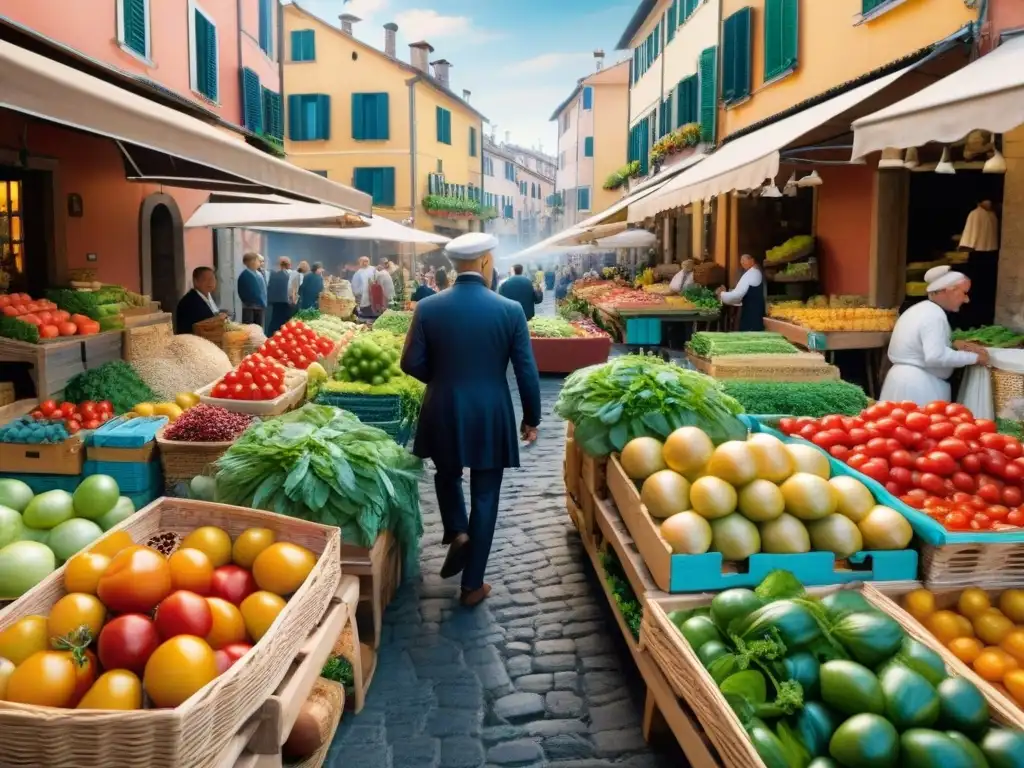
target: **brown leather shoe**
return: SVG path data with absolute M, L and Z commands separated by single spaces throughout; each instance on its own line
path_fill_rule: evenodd
M 464 569 L 469 553 L 469 539 L 468 535 L 464 533 L 456 534 L 450 544 L 447 555 L 440 571 L 441 577 L 446 579 L 456 575 Z
M 480 588 L 473 590 L 469 590 L 463 589 L 460 598 L 461 605 L 468 608 L 473 608 L 477 606 L 487 598 L 491 591 L 491 586 L 485 583 Z

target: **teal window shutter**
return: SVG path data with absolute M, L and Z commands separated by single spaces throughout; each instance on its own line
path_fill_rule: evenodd
M 144 57 L 148 56 L 148 37 L 146 11 L 146 0 L 119 0 L 121 3 L 123 44 L 132 51 Z
M 594 139 L 592 136 L 584 137 L 584 157 L 593 157 L 594 151 Z
M 355 140 L 364 140 L 367 138 L 365 130 L 366 117 L 365 113 L 366 109 L 367 94 L 357 93 L 353 93 L 351 100 L 351 120 L 352 124 L 351 137 Z
M 264 130 L 263 115 L 263 95 L 259 77 L 256 72 L 248 68 L 243 68 L 242 72 L 243 88 L 243 126 L 254 133 L 259 133 Z
M 723 27 L 722 76 L 721 92 L 723 101 L 730 104 L 750 96 L 751 80 L 751 8 L 747 7 L 742 9 L 725 20 Z
M 701 1 L 702 0 L 682 0 L 685 4 L 685 13 L 684 20 L 688 19 L 696 10 Z
M 393 207 L 395 203 L 395 169 L 391 167 L 378 167 L 374 168 L 354 168 L 353 185 L 357 189 L 371 196 L 375 206 L 384 206 Z
M 291 60 L 295 62 L 315 61 L 315 30 L 295 30 L 290 33 L 291 45 Z
M 699 111 L 702 141 L 706 143 L 714 143 L 716 135 L 717 107 L 717 47 L 713 46 L 702 51 L 700 58 L 700 107 Z
M 769 80 L 790 70 L 796 65 L 798 57 L 798 0 L 766 0 L 764 30 L 765 51 L 764 56 L 765 80 Z
M 321 94 L 315 96 L 316 102 L 317 124 L 317 134 L 315 138 L 321 140 L 326 140 L 330 138 L 330 96 Z
M 281 97 L 279 93 L 274 92 L 264 86 L 262 89 L 263 125 L 263 132 L 277 139 L 283 139 L 283 132 L 281 106 Z
M 862 14 L 867 14 L 879 7 L 881 7 L 892 0 L 862 0 Z
M 477 135 L 476 128 L 473 126 L 469 126 L 469 154 L 472 158 L 477 156 L 477 147 L 476 149 Z
M 395 188 L 395 167 L 386 167 L 380 169 L 382 179 L 381 184 L 380 205 L 394 207 L 396 201 Z
M 259 29 L 258 34 L 260 47 L 268 56 L 272 55 L 273 47 L 274 10 L 277 5 L 276 0 L 259 0 Z
M 195 90 L 212 101 L 216 101 L 218 97 L 218 55 L 217 32 L 216 27 L 196 8 L 194 14 L 194 28 L 195 32 L 194 51 L 196 74 Z
M 389 140 L 389 93 L 352 93 L 352 138 L 356 140 Z
M 591 110 L 593 105 L 593 90 L 589 85 L 583 88 L 582 98 L 583 108 L 585 110 Z
M 577 189 L 577 208 L 582 211 L 586 210 L 590 210 L 590 187 L 581 187 Z
M 441 107 L 436 107 L 436 117 L 437 139 L 438 142 L 451 145 L 451 115 L 450 111 Z
M 673 0 L 668 9 L 667 14 L 667 42 L 671 42 L 674 38 L 678 24 L 677 16 L 679 0 Z
M 302 107 L 302 96 L 293 94 L 288 96 L 288 138 L 293 141 L 298 141 L 305 140 L 305 130 Z
M 698 107 L 699 101 L 698 76 L 694 75 L 681 80 L 678 84 L 676 90 L 676 121 L 677 127 L 699 122 L 699 111 Z

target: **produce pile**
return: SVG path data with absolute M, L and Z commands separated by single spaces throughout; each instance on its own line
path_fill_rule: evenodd
M 422 467 L 420 460 L 395 443 L 384 431 L 361 423 L 352 413 L 329 406 L 307 404 L 287 414 L 251 425 L 217 462 L 217 497 L 219 502 L 260 509 L 341 528 L 344 542 L 371 548 L 381 530 L 393 530 L 405 549 L 410 566 L 416 557 L 416 544 L 422 534 L 418 482 Z
M 778 274 L 791 277 L 810 277 L 812 273 L 811 264 L 808 262 L 792 262 L 785 265 Z
M 244 358 L 236 368 L 223 376 L 210 390 L 210 397 L 220 399 L 246 401 L 269 401 L 285 395 L 289 390 L 288 369 L 274 358 L 255 353 Z
M 780 420 L 779 427 L 783 434 L 802 437 L 879 483 L 910 507 L 920 509 L 951 531 L 979 531 L 1024 526 L 1024 450 L 1019 439 L 997 433 L 994 421 L 975 418 L 964 405 L 934 402 L 922 408 L 911 402 L 874 404 L 855 417 L 832 415 L 819 419 L 801 418 Z
M 658 305 L 664 303 L 662 297 L 640 290 L 635 289 L 623 281 L 613 280 L 577 281 L 573 286 L 573 293 L 578 297 L 596 306 L 606 309 L 613 309 L 618 307 Z
M 332 339 L 320 335 L 300 321 L 292 320 L 286 323 L 257 350 L 268 362 L 275 361 L 286 367 L 301 370 L 305 370 L 312 364 L 334 352 L 336 344 Z
M 562 317 L 535 316 L 528 323 L 531 338 L 572 338 L 579 335 L 575 327 Z
M 730 333 L 696 332 L 688 343 L 688 350 L 696 356 L 708 359 L 724 356 L 747 354 L 796 354 L 799 350 L 780 334 L 767 332 L 734 332 Z
M 707 376 L 649 356 L 626 355 L 601 364 L 577 370 L 566 378 L 555 406 L 555 413 L 574 424 L 576 442 L 586 454 L 597 457 L 606 456 L 615 451 L 621 451 L 630 440 L 643 436 L 653 436 L 663 440 L 681 426 L 697 425 L 717 442 L 745 437 L 747 429 L 737 416 L 743 410 L 734 399 L 725 394 L 719 384 Z
M 715 595 L 708 608 L 670 613 L 670 617 L 738 718 L 755 750 L 768 768 L 808 767 L 879 768 L 1018 766 L 1024 753 L 1024 735 L 992 724 L 986 697 L 963 677 L 951 676 L 939 654 L 906 634 L 900 625 L 853 590 L 838 590 L 820 599 L 808 595 L 792 574 L 776 570 L 754 590 L 730 589 Z
M 171 424 L 175 423 L 185 412 L 199 404 L 199 397 L 191 392 L 181 392 L 176 395 L 173 402 L 161 402 L 157 403 L 145 402 L 137 403 L 130 412 L 123 415 L 127 419 L 141 417 L 145 418 L 154 417 L 166 417 Z
M 374 330 L 356 335 L 345 347 L 340 358 L 335 377 L 340 381 L 362 382 L 377 386 L 387 384 L 391 379 L 402 375 L 399 365 L 399 361 L 403 342 L 401 337 L 387 331 Z
M 330 339 L 336 343 L 342 343 L 346 342 L 357 332 L 363 329 L 363 325 L 342 320 L 334 315 L 321 314 L 317 317 L 304 321 L 308 327 L 319 335 Z
M 718 310 L 721 309 L 721 303 L 713 290 L 701 285 L 693 285 L 683 291 L 682 295 L 698 309 Z
M 120 523 L 136 511 L 130 499 L 121 495 L 116 480 L 106 475 L 92 475 L 85 478 L 73 494 L 63 490 L 51 490 L 37 495 L 22 481 L 8 478 L 0 479 L 0 599 L 17 598 L 36 585 L 68 559 L 100 537 L 107 530 Z M 2 660 L 8 657 L 0 646 L 0 682 L 3 678 Z
M 222 349 L 208 340 L 191 334 L 178 334 L 162 342 L 158 347 L 131 361 L 131 366 L 155 395 L 141 400 L 158 399 L 167 402 L 174 401 L 179 393 L 196 391 L 225 375 L 233 368 L 231 361 Z
M 0 310 L 2 314 L 0 321 L 0 335 L 16 340 L 36 343 L 42 340 L 64 337 L 90 335 L 117 327 L 114 321 L 107 321 L 107 328 L 101 328 L 100 322 L 82 314 L 74 314 L 59 308 L 56 303 L 47 299 L 33 300 L 28 294 L 17 293 L 8 295 L 0 295 Z
M 249 415 L 230 412 L 223 408 L 204 404 L 199 404 L 187 410 L 173 423 L 164 430 L 163 437 L 171 441 L 198 442 L 222 442 L 233 441 L 251 425 L 253 417 Z
M 636 596 L 618 558 L 612 547 L 600 550 L 600 559 L 605 579 L 608 585 L 617 608 L 634 639 L 639 639 L 641 624 L 643 616 L 643 608 Z
M 62 309 L 72 314 L 80 314 L 101 322 L 105 318 L 117 318 L 124 308 L 145 306 L 148 302 L 148 298 L 116 285 L 105 285 L 94 283 L 91 290 L 65 289 L 55 289 L 47 291 L 46 298 L 55 303 Z
M 813 236 L 805 235 L 800 235 L 791 238 L 782 244 L 768 250 L 765 255 L 765 259 L 768 263 L 784 261 L 813 247 L 815 240 Z
M 68 402 L 59 403 L 49 398 L 29 415 L 12 421 L 0 428 L 0 442 L 28 444 L 50 444 L 62 442 L 83 429 L 90 430 L 96 429 L 113 417 L 112 405 L 108 400 L 97 403 L 86 401 L 78 405 Z
M 994 325 L 964 330 L 955 330 L 952 334 L 952 341 L 967 341 L 993 348 L 1016 348 L 1024 345 L 1024 334 L 1020 334 L 1006 327 Z
M 830 414 L 857 415 L 868 406 L 868 398 L 860 387 L 844 381 L 827 381 L 808 383 L 764 381 L 726 381 L 722 382 L 723 390 L 738 401 L 747 413 L 768 415 L 799 414 L 810 417 L 822 417 Z
M 902 606 L 957 657 L 988 682 L 1002 686 L 1018 704 L 1024 706 L 1024 644 L 1024 590 L 1014 589 L 990 593 L 980 588 L 968 588 L 959 593 L 934 594 L 931 590 L 922 588 L 911 591 L 903 597 Z
M 232 541 L 226 530 L 206 525 L 189 533 L 169 558 L 155 547 L 164 542 L 135 542 L 124 530 L 102 538 L 93 548 L 70 559 L 64 574 L 65 593 L 45 615 L 25 616 L 0 633 L 0 679 L 5 679 L 6 701 L 45 707 L 139 711 L 147 704 L 157 709 L 178 707 L 244 657 L 268 630 L 317 564 L 317 555 L 301 546 L 277 540 L 273 530 L 249 528 Z
M 587 337 L 609 337 L 608 333 L 591 320 L 583 317 L 570 320 L 570 324 L 577 329 L 579 335 Z
M 780 319 L 814 331 L 825 332 L 853 331 L 864 332 L 891 332 L 896 322 L 897 310 L 862 307 L 834 308 L 808 307 L 790 307 L 783 304 L 769 305 L 769 317 Z
M 757 432 L 746 441 L 732 440 L 715 447 L 710 437 L 698 427 L 685 426 L 673 432 L 663 443 L 651 437 L 639 437 L 628 442 L 619 456 L 623 470 L 640 488 L 640 499 L 653 519 L 660 522 L 659 532 L 675 554 L 702 555 L 709 551 L 720 552 L 724 561 L 740 562 L 759 552 L 775 554 L 798 554 L 813 551 L 830 551 L 840 560 L 863 550 L 895 550 L 907 548 L 913 534 L 910 524 L 898 511 L 877 504 L 870 491 L 857 479 L 846 476 L 831 477 L 830 465 L 824 454 L 805 444 L 786 445 L 773 436 Z
M 379 331 L 387 331 L 400 336 L 405 336 L 408 332 L 412 322 L 413 313 L 408 311 L 398 311 L 388 309 L 382 315 L 375 319 L 372 325 L 373 329 Z
M 106 401 L 111 403 L 115 414 L 130 412 L 137 403 L 157 401 L 161 399 L 145 383 L 134 370 L 131 365 L 123 361 L 110 361 L 75 376 L 67 384 L 64 391 L 64 399 L 72 403 L 97 402 Z

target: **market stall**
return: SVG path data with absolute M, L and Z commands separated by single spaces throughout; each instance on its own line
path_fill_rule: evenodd
M 607 361 L 611 348 L 611 335 L 586 318 L 567 320 L 562 317 L 552 317 L 536 316 L 528 322 L 534 358 L 540 373 L 566 374 L 581 368 Z

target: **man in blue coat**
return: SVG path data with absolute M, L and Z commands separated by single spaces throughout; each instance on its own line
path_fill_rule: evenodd
M 541 408 L 538 376 L 525 317 L 519 305 L 490 291 L 494 260 L 491 252 L 499 245 L 495 237 L 484 233 L 468 233 L 450 241 L 445 250 L 459 274 L 452 288 L 418 302 L 401 360 L 401 370 L 427 384 L 414 446 L 416 456 L 433 459 L 436 468 L 435 488 L 444 528 L 443 543 L 450 546 L 440 574 L 446 579 L 462 571 L 462 605 L 476 607 L 491 592 L 484 575 L 494 532 L 504 469 L 519 466 L 519 439 L 529 444 L 536 440 Z M 514 370 L 523 407 L 523 418 L 518 431 L 506 373 L 510 361 Z M 467 517 L 461 477 L 467 467 L 470 471 L 471 514 Z
M 521 264 L 513 265 L 513 276 L 500 285 L 498 290 L 499 294 L 520 304 L 522 308 L 527 321 L 533 318 L 535 313 L 535 305 L 543 300 L 543 295 L 539 292 L 530 278 L 523 274 L 524 269 Z
M 265 278 L 259 270 L 262 258 L 257 252 L 248 252 L 243 257 L 244 268 L 238 278 L 237 285 L 238 293 L 242 306 L 242 323 L 249 324 L 265 325 L 265 313 L 267 305 L 267 287 Z

